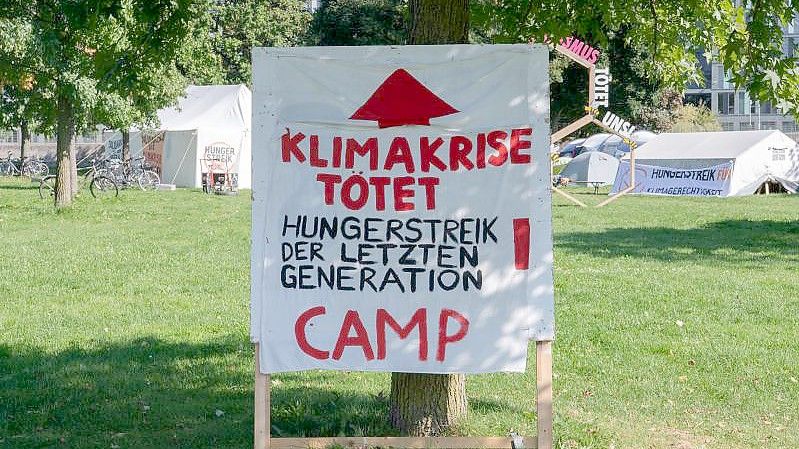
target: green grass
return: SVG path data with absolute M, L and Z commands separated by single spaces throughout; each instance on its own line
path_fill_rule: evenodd
M 252 350 L 248 340 L 249 195 L 234 197 L 207 196 L 195 191 L 146 193 L 125 191 L 116 199 L 98 202 L 83 194 L 72 209 L 57 214 L 24 182 L 0 180 L 0 414 L 0 448 L 243 448 L 252 446 Z M 775 196 L 726 199 L 626 198 L 603 209 L 579 209 L 555 198 L 557 340 L 554 347 L 556 439 L 561 448 L 799 448 L 799 197 Z M 273 432 L 279 435 L 378 435 L 392 433 L 386 422 L 388 374 L 313 372 L 273 376 Z M 486 375 L 469 377 L 470 416 L 453 434 L 504 435 L 511 430 L 534 435 L 534 372 L 523 375 Z M 580 194 L 582 199 L 595 205 L 601 197 Z

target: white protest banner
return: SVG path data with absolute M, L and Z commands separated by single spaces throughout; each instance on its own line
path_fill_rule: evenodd
M 621 136 L 630 139 L 632 135 L 636 128 L 637 127 L 633 125 L 628 121 L 620 117 L 614 113 L 608 110 L 605 113 L 600 123 L 609 130 Z
M 608 68 L 596 68 L 594 78 L 594 95 L 591 104 L 593 108 L 597 108 L 601 107 L 608 108 L 610 103 L 610 85 L 612 78 Z
M 635 166 L 635 188 L 631 193 L 683 196 L 727 196 L 729 192 L 733 162 L 726 163 L 701 169 L 683 169 L 637 164 Z M 628 161 L 622 161 L 619 166 L 611 194 L 621 191 L 629 186 L 630 173 L 630 165 Z
M 447 373 L 525 371 L 529 339 L 551 340 L 554 334 L 548 108 L 548 50 L 543 45 L 261 48 L 253 49 L 253 228 L 251 338 L 260 344 L 260 365 L 264 373 L 313 369 Z

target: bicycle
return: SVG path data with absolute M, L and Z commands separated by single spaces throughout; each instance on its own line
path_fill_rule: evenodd
M 93 158 L 91 161 L 91 166 L 79 168 L 79 170 L 86 170 L 82 178 L 81 185 L 89 184 L 89 191 L 94 198 L 115 197 L 119 195 L 119 188 L 114 180 L 103 166 L 106 160 L 98 160 Z M 45 199 L 52 199 L 55 195 L 56 175 L 48 175 L 40 180 L 39 189 L 40 198 Z
M 124 160 L 114 159 L 107 160 L 105 167 L 110 177 L 122 188 L 137 186 L 142 190 L 155 190 L 160 182 L 160 176 L 154 171 L 149 169 L 143 156 Z M 133 163 L 138 162 L 138 164 Z
M 47 176 L 49 172 L 49 167 L 38 158 L 24 157 L 17 159 L 12 159 L 12 153 L 10 150 L 6 159 L 1 161 L 0 162 L 0 175 L 9 176 L 24 176 L 32 178 L 37 177 L 39 178 Z
M 129 170 L 133 179 L 135 179 L 139 187 L 143 190 L 156 190 L 160 182 L 160 177 L 156 171 L 152 170 L 144 157 L 139 157 L 128 160 Z M 139 161 L 138 165 L 133 165 L 133 161 Z

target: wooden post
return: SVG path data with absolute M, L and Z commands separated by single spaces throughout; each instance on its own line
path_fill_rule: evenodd
M 585 203 L 581 202 L 580 200 L 573 196 L 558 188 L 553 186 L 552 191 L 558 194 L 559 194 L 568 200 L 581 207 L 587 207 Z
M 588 84 L 588 103 L 587 101 L 588 106 L 592 108 L 594 107 L 595 89 L 595 66 L 592 65 L 589 69 Z
M 593 114 L 588 114 L 580 118 L 563 128 L 551 134 L 551 141 L 557 141 L 571 134 L 590 123 L 594 120 Z
M 259 343 L 255 343 L 255 394 L 254 417 L 254 449 L 269 449 L 271 444 L 271 393 L 270 376 L 267 374 L 262 374 L 260 368 L 260 347 Z
M 536 341 L 536 368 L 537 390 L 536 400 L 537 412 L 537 431 L 538 449 L 553 449 L 553 406 L 552 399 L 553 395 L 552 388 L 552 341 Z
M 388 447 L 414 449 L 446 448 L 453 449 L 482 448 L 487 449 L 511 449 L 514 439 L 511 437 L 329 437 L 307 438 L 271 438 L 271 424 L 270 375 L 260 373 L 260 345 L 256 342 L 255 347 L 254 449 L 323 449 L 333 445 L 342 446 L 349 449 L 363 449 L 371 447 Z M 553 449 L 552 341 L 537 341 L 536 346 L 536 374 L 537 392 L 536 396 L 537 416 L 537 438 L 522 437 L 522 447 L 541 449 Z

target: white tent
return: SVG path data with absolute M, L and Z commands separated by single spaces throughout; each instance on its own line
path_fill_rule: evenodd
M 131 132 L 131 154 L 135 156 L 143 154 L 160 172 L 162 182 L 184 187 L 201 187 L 204 178 L 210 170 L 215 177 L 228 172 L 237 188 L 251 188 L 251 91 L 244 85 L 216 85 L 211 86 L 189 86 L 176 107 L 162 109 L 158 111 L 160 125 L 156 132 L 140 131 Z M 106 154 L 118 155 L 121 145 L 121 134 L 117 133 L 106 141 Z
M 619 163 L 618 159 L 608 154 L 595 151 L 591 151 L 580 154 L 569 162 L 560 173 L 561 177 L 569 178 L 571 182 L 594 185 L 596 186 L 613 184 L 618 169 Z
M 716 182 L 707 195 L 722 196 L 733 196 L 754 194 L 765 182 L 779 183 L 789 192 L 796 192 L 799 187 L 799 150 L 795 141 L 778 130 L 761 131 L 741 131 L 686 133 L 664 133 L 654 137 L 636 150 L 636 193 L 697 194 L 701 182 Z M 627 164 L 623 163 L 619 170 L 614 191 L 624 188 L 629 171 Z M 672 183 L 667 187 L 653 187 L 659 183 Z M 678 180 L 684 183 L 683 187 L 673 187 Z M 629 161 L 628 154 L 623 161 Z M 646 187 L 647 181 L 653 184 Z M 622 173 L 626 167 L 627 174 Z

